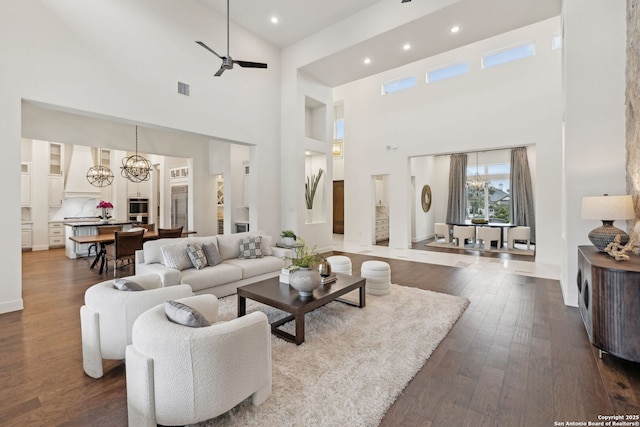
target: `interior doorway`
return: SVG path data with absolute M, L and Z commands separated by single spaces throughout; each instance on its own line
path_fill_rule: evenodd
M 338 181 L 333 181 L 333 234 L 344 234 L 344 183 L 343 179 Z
M 384 246 L 389 246 L 389 175 L 373 175 L 374 189 L 374 221 L 375 225 L 374 234 L 374 244 Z

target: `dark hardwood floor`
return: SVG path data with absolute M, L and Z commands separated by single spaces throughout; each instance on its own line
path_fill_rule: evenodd
M 488 273 L 477 269 L 432 265 L 384 258 L 392 267 L 392 282 L 467 297 L 471 303 L 458 322 L 388 411 L 381 426 L 553 426 L 555 421 L 598 421 L 598 415 L 640 414 L 640 365 L 620 360 L 606 354 L 601 360 L 589 342 L 577 309 L 563 306 L 559 282 L 498 272 Z M 112 274 L 101 276 L 90 270 L 86 259 L 68 260 L 61 250 L 23 253 L 23 279 L 24 311 L 0 315 L 0 379 L 0 426 L 126 426 L 127 420 L 124 364 L 117 361 L 105 362 L 105 376 L 97 381 L 83 374 L 80 338 L 79 313 L 85 289 Z M 356 254 L 346 254 L 353 260 L 354 274 L 358 274 L 363 261 L 377 258 Z M 118 275 L 127 275 L 126 269 Z

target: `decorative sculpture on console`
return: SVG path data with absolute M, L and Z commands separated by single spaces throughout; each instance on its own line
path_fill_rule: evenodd
M 621 243 L 621 236 L 617 234 L 612 242 L 609 243 L 604 251 L 617 261 L 625 261 L 629 260 L 628 251 L 636 255 L 640 255 L 640 222 L 637 222 L 627 244 L 623 246 Z

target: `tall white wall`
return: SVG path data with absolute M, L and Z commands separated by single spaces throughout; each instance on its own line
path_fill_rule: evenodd
M 4 152 L 0 159 L 0 178 L 3 183 L 3 201 L 8 208 L 0 211 L 4 243 L 0 249 L 0 263 L 5 277 L 0 286 L 0 313 L 22 308 L 21 291 L 20 188 L 20 151 L 22 100 L 28 100 L 58 109 L 130 124 L 138 123 L 167 130 L 182 131 L 215 139 L 252 145 L 260 160 L 270 166 L 254 169 L 260 173 L 259 184 L 270 190 L 259 195 L 255 212 L 260 214 L 261 227 L 273 233 L 279 231 L 280 209 L 272 200 L 279 197 L 279 144 L 279 110 L 273 107 L 280 104 L 280 51 L 245 31 L 232 25 L 231 53 L 238 57 L 267 62 L 268 70 L 244 70 L 240 68 L 227 72 L 220 79 L 212 76 L 220 65 L 220 60 L 196 44 L 196 39 L 222 49 L 226 44 L 226 20 L 196 0 L 175 1 L 169 0 L 123 0 L 78 2 L 70 0 L 26 0 L 18 2 L 0 2 L 0 50 L 3 64 L 0 68 L 0 138 Z M 177 80 L 191 84 L 191 97 L 177 95 Z M 194 228 L 204 227 L 204 213 L 194 215 Z M 199 161 L 206 171 L 209 156 L 205 148 Z
M 564 102 L 565 106 L 564 161 L 564 190 L 563 199 L 565 212 L 563 226 L 563 293 L 565 302 L 577 306 L 577 245 L 591 245 L 587 237 L 590 230 L 599 226 L 600 222 L 581 219 L 581 201 L 583 196 L 595 196 L 605 194 L 626 194 L 625 167 L 625 106 L 626 6 L 624 1 L 606 2 L 595 0 L 563 0 L 563 19 L 565 43 L 564 56 Z M 625 229 L 625 223 L 619 222 L 616 226 Z M 542 163 L 543 153 L 538 153 Z
M 536 215 L 538 231 L 536 260 L 540 262 L 558 265 L 560 249 L 561 153 L 562 103 L 561 78 L 561 50 L 551 51 L 551 36 L 560 30 L 560 18 L 554 18 L 383 73 L 335 88 L 334 101 L 344 103 L 345 119 L 345 192 L 351 195 L 345 199 L 345 240 L 362 243 L 371 242 L 371 223 L 374 219 L 368 207 L 370 196 L 366 191 L 353 191 L 359 188 L 366 189 L 371 175 L 390 174 L 390 247 L 409 248 L 411 239 L 411 189 L 408 161 L 411 157 L 507 147 L 535 145 L 538 159 L 532 167 L 537 178 L 536 193 Z M 479 67 L 482 54 L 526 41 L 536 41 L 536 56 L 484 70 Z M 469 62 L 469 72 L 465 75 L 429 84 L 424 83 L 426 70 L 464 60 Z M 418 82 L 417 87 L 384 96 L 380 95 L 382 83 L 414 75 Z M 436 188 L 434 202 L 434 215 L 442 221 L 446 212 L 446 192 Z M 435 163 L 441 184 L 447 185 L 448 167 L 439 160 Z

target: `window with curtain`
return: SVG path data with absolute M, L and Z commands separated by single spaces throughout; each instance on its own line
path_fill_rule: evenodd
M 511 150 L 511 161 L 512 167 L 510 176 L 512 195 L 510 202 L 512 215 L 511 223 L 519 226 L 526 226 L 530 227 L 530 241 L 535 243 L 535 215 L 532 184 L 526 147 L 518 147 Z
M 479 191 L 475 191 L 467 187 L 466 219 L 471 220 L 475 218 L 480 218 L 487 219 L 493 222 L 510 222 L 510 175 L 511 165 L 508 159 L 509 155 L 509 150 L 499 150 L 504 152 L 504 156 L 507 160 L 506 161 L 496 160 L 496 156 L 491 156 L 487 159 L 483 159 L 480 155 L 477 165 L 475 161 L 475 153 L 470 153 L 470 159 L 467 165 L 466 171 L 467 181 L 474 177 L 477 173 L 481 180 L 488 184 Z

